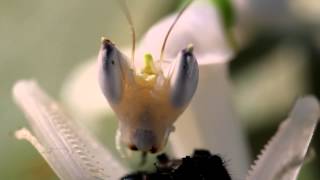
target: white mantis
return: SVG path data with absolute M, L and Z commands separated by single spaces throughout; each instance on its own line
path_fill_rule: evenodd
M 138 149 L 144 152 L 158 152 L 165 145 L 168 134 L 172 129 L 172 124 L 191 99 L 196 87 L 197 76 L 192 76 L 191 80 L 182 86 L 178 77 L 186 72 L 179 70 L 183 65 L 182 60 L 186 60 L 188 68 L 197 68 L 196 61 L 191 54 L 201 55 L 202 61 L 212 57 L 209 53 L 217 42 L 213 36 L 220 33 L 206 34 L 207 30 L 203 27 L 212 28 L 212 24 L 200 18 L 193 26 L 199 28 L 198 32 L 184 26 L 189 24 L 181 23 L 176 32 L 168 41 L 175 42 L 168 45 L 167 51 L 163 56 L 163 60 L 174 58 L 182 49 L 186 48 L 174 62 L 178 63 L 173 69 L 167 68 L 165 72 L 160 69 L 167 65 L 164 60 L 161 65 L 153 61 L 151 56 L 144 52 L 151 52 L 155 59 L 161 59 L 161 43 L 152 43 L 155 34 L 164 37 L 165 31 L 159 27 L 168 30 L 174 19 L 170 18 L 163 21 L 150 30 L 142 41 L 138 49 L 136 59 L 145 59 L 145 66 L 139 71 L 133 71 L 134 67 L 130 64 L 110 41 L 103 39 L 100 53 L 101 73 L 101 85 L 105 95 L 120 118 L 120 130 L 121 140 L 133 149 Z M 21 81 L 16 84 L 13 92 L 16 101 L 26 114 L 36 138 L 30 134 L 28 130 L 24 129 L 17 131 L 16 137 L 20 139 L 27 139 L 32 143 L 47 161 L 61 179 L 117 179 L 126 173 L 127 169 L 117 162 L 110 152 L 105 150 L 98 142 L 84 131 L 78 128 L 53 100 L 42 91 L 37 84 L 31 81 Z M 248 176 L 247 180 L 264 179 L 268 180 L 276 177 L 284 177 L 280 179 L 296 179 L 319 117 L 319 103 L 313 96 L 300 99 L 290 115 L 257 162 Z M 145 123 L 144 118 L 140 119 L 138 115 L 144 110 L 143 106 L 136 106 L 135 101 L 143 104 L 154 103 L 151 109 L 154 115 L 167 115 L 167 123 L 163 123 L 162 118 L 155 118 L 149 123 Z M 199 15 L 207 16 L 212 12 L 204 7 Z M 154 87 L 159 96 L 153 96 L 146 92 Z M 131 93 L 138 94 L 140 98 L 122 99 L 126 97 L 133 97 Z M 192 8 L 196 8 L 185 13 L 199 13 L 197 7 Z M 194 44 L 194 49 L 187 46 L 191 39 Z M 157 97 L 165 98 L 165 101 L 158 100 L 152 101 Z M 177 90 L 186 90 L 184 94 L 176 93 Z M 172 77 L 172 81 L 167 81 L 166 77 Z M 197 69 L 193 69 L 192 73 L 197 73 Z M 130 122 L 126 117 L 132 117 Z M 173 109 L 165 109 L 169 107 Z
M 169 60 L 171 68 L 167 70 L 163 66 L 165 46 L 167 40 L 170 32 L 173 28 L 181 14 L 182 16 L 183 9 L 173 23 L 164 39 L 162 47 L 159 51 L 161 55 L 159 59 L 155 62 L 151 54 L 145 53 L 144 58 L 145 65 L 141 70 L 137 69 L 134 63 L 135 45 L 134 29 L 132 27 L 133 40 L 133 44 L 131 61 L 123 54 L 119 51 L 113 43 L 107 39 L 103 38 L 98 60 L 100 86 L 109 103 L 115 112 L 119 120 L 119 133 L 121 142 L 125 144 L 132 150 L 139 150 L 143 152 L 150 152 L 155 153 L 162 149 L 166 144 L 169 135 L 174 129 L 173 124 L 179 115 L 182 113 L 189 103 L 197 87 L 199 73 L 197 61 L 193 53 L 193 46 L 182 48 L 180 55 L 175 59 Z M 126 11 L 131 27 L 133 26 L 127 10 Z

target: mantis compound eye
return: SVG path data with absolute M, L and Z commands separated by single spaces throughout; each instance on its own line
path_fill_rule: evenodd
M 102 37 L 102 43 L 98 58 L 99 66 L 99 83 L 102 91 L 104 95 L 108 100 L 112 104 L 116 104 L 120 102 L 123 93 L 124 79 L 126 75 L 126 71 L 129 67 L 127 62 L 125 58 L 112 42 Z
M 185 106 L 189 103 L 195 92 L 197 87 L 199 75 L 198 63 L 194 55 L 193 54 L 193 50 L 192 46 L 191 46 L 183 50 L 182 51 L 180 56 L 173 65 L 173 72 L 170 84 L 171 86 L 171 93 L 170 91 L 171 99 L 171 103 L 176 107 L 181 107 Z

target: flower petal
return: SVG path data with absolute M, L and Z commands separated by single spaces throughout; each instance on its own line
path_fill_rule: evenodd
M 226 161 L 230 160 L 231 162 L 227 167 L 232 175 L 233 174 L 238 177 L 245 177 L 249 166 L 249 155 L 246 142 L 239 120 L 236 116 L 232 105 L 231 92 L 231 86 L 228 77 L 227 63 L 217 63 L 215 64 L 200 66 L 200 76 L 198 88 L 190 105 L 178 120 L 175 125 L 176 127 L 176 132 L 172 133 L 171 143 L 174 152 L 177 156 L 181 157 L 191 153 L 196 148 L 204 148 L 209 150 L 213 153 L 220 154 Z
M 43 92 L 36 82 L 32 81 L 20 81 L 15 84 L 13 91 L 13 94 L 16 102 L 25 113 L 34 132 L 37 139 L 30 134 L 27 130 L 21 130 L 16 133 L 16 136 L 21 139 L 26 139 L 32 143 L 48 162 L 58 176 L 62 179 L 107 179 L 105 178 L 116 179 L 123 175 L 127 170 L 119 164 L 117 160 L 113 158 L 112 154 L 106 150 L 93 138 L 83 129 L 79 127 L 60 109 L 59 105 Z
M 223 25 L 219 16 L 218 10 L 208 1 L 196 0 L 186 10 L 177 23 L 169 37 L 164 54 L 164 59 L 174 59 L 182 49 L 186 48 L 190 44 L 194 44 L 194 54 L 198 60 L 199 66 L 203 64 L 201 56 L 213 55 L 218 54 L 218 55 L 233 54 L 233 51 L 225 37 Z M 138 59 L 142 59 L 144 54 L 147 52 L 152 54 L 155 59 L 159 60 L 161 47 L 165 36 L 177 15 L 177 13 L 162 20 L 153 26 L 146 34 L 142 40 L 137 51 Z M 216 62 L 214 58 L 208 59 L 204 64 L 212 63 Z M 230 60 L 227 58 L 223 60 Z
M 273 179 L 286 180 L 292 180 L 296 179 L 304 160 L 306 153 L 319 118 L 320 114 L 319 104 L 316 98 L 312 96 L 308 96 L 298 100 L 286 121 L 283 122 L 279 128 L 276 134 L 267 145 L 253 167 L 247 179 L 250 180 L 269 180 Z

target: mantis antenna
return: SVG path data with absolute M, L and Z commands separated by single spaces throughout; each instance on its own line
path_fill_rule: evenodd
M 129 24 L 130 29 L 132 37 L 132 49 L 131 54 L 132 66 L 134 66 L 135 51 L 136 41 L 136 34 L 133 22 L 132 17 L 129 10 L 128 5 L 126 0 L 122 0 L 118 1 L 122 9 Z
M 170 27 L 168 31 L 169 32 L 167 32 L 162 45 L 160 55 L 160 63 L 163 59 L 164 53 L 168 38 L 172 31 L 174 27 L 180 18 L 181 16 L 193 1 L 194 0 L 191 0 L 187 2 L 182 9 L 177 15 Z

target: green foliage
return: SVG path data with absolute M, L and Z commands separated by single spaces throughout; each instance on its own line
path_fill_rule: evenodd
M 210 0 L 217 8 L 219 11 L 221 19 L 222 17 L 223 23 L 225 28 L 228 29 L 232 27 L 235 21 L 235 15 L 233 7 L 231 0 Z
M 221 19 L 223 23 L 225 34 L 226 37 L 229 42 L 229 43 L 234 50 L 237 50 L 238 48 L 237 43 L 234 37 L 232 32 L 232 28 L 235 22 L 235 14 L 232 2 L 232 0 L 210 0 L 213 4 L 218 9 L 220 16 Z

